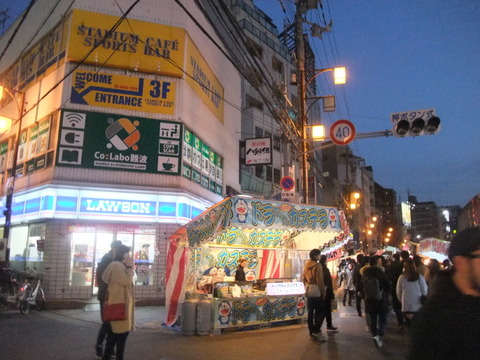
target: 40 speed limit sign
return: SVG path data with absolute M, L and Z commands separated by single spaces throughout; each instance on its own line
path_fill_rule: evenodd
M 350 143 L 354 140 L 356 134 L 356 130 L 352 122 L 345 120 L 339 120 L 334 122 L 330 128 L 330 138 L 332 142 L 338 145 L 346 145 Z

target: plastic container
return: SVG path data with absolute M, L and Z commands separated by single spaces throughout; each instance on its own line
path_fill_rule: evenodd
M 195 334 L 196 330 L 197 314 L 197 307 L 198 301 L 193 299 L 189 299 L 182 302 L 181 317 L 181 322 L 182 332 L 186 335 L 191 335 Z
M 212 318 L 211 320 L 212 314 L 212 305 L 211 301 L 207 299 L 202 299 L 204 300 L 199 301 L 197 307 L 197 314 L 196 331 L 197 335 L 209 335 L 211 332 Z

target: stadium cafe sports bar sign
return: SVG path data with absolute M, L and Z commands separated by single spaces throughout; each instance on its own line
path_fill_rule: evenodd
M 174 175 L 180 175 L 182 171 L 183 124 L 177 122 L 111 114 L 71 110 L 62 109 L 56 164 L 60 166 L 115 170 Z M 221 196 L 222 183 L 222 177 L 216 176 L 214 172 L 204 172 L 205 187 Z M 210 151 L 209 154 L 202 154 L 209 162 L 212 157 L 214 162 L 208 168 L 216 168 L 222 164 L 218 156 Z

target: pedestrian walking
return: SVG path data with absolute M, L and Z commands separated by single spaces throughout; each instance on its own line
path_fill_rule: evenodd
M 338 328 L 333 325 L 332 316 L 332 311 L 331 302 L 335 299 L 335 295 L 333 289 L 333 284 L 331 274 L 326 264 L 327 259 L 326 255 L 320 255 L 320 263 L 322 268 L 326 290 L 325 303 L 325 318 L 328 332 L 337 332 Z
M 107 289 L 107 283 L 103 282 L 102 276 L 104 272 L 107 267 L 113 260 L 116 248 L 123 244 L 121 241 L 116 240 L 111 243 L 110 250 L 107 254 L 104 255 L 98 265 L 96 272 L 96 280 L 98 288 L 98 292 L 97 297 L 99 301 L 101 318 L 103 317 L 103 307 L 105 300 Z M 95 347 L 95 353 L 97 358 L 101 359 L 103 356 L 103 343 L 106 339 L 109 328 L 109 322 L 102 322 L 97 337 Z
M 103 273 L 102 278 L 108 285 L 108 303 L 113 304 L 125 303 L 126 319 L 124 320 L 111 321 L 107 338 L 107 342 L 103 357 L 104 360 L 109 360 L 112 355 L 113 350 L 116 345 L 116 360 L 123 360 L 124 353 L 126 342 L 129 332 L 133 330 L 134 324 L 134 308 L 133 285 L 134 272 L 133 267 L 133 260 L 129 253 L 131 248 L 121 244 L 115 251 L 114 261 L 110 263 Z
M 389 273 L 391 277 L 391 288 L 395 290 L 397 285 L 398 279 L 403 272 L 403 263 L 400 259 L 400 254 L 396 253 L 392 255 L 394 260 L 391 264 Z M 397 295 L 396 291 L 392 291 L 391 298 L 392 296 L 392 308 L 395 314 L 397 322 L 399 327 L 399 331 L 402 332 L 404 328 L 404 318 L 402 312 L 402 304 Z
M 353 283 L 353 272 L 354 266 L 352 262 L 348 262 L 348 263 L 341 273 L 342 278 L 343 298 L 343 306 L 346 306 L 347 296 L 348 298 L 348 306 L 352 306 L 352 299 L 355 294 L 355 287 Z
M 356 309 L 359 317 L 363 316 L 362 315 L 361 300 L 362 302 L 363 295 L 361 291 L 362 286 L 361 285 L 361 278 L 360 269 L 365 265 L 364 260 L 364 255 L 362 254 L 358 254 L 357 257 L 357 261 L 352 274 L 352 278 L 355 289 L 356 305 Z
M 430 259 L 430 260 L 427 266 L 428 270 L 427 275 L 425 279 L 429 288 L 433 282 L 433 281 L 438 273 L 439 273 L 441 269 L 439 261 L 435 259 Z
M 321 341 L 326 341 L 326 339 L 321 333 L 321 329 L 325 316 L 326 309 L 325 304 L 326 289 L 325 285 L 323 272 L 321 264 L 318 262 L 320 258 L 320 249 L 312 249 L 309 254 L 310 258 L 305 264 L 303 272 L 303 280 L 307 293 L 307 308 L 308 310 L 307 321 L 310 337 L 313 339 Z M 309 292 L 309 285 L 311 285 L 312 293 Z
M 418 255 L 414 255 L 413 258 L 414 263 L 416 267 L 417 272 L 421 275 L 426 279 L 428 276 L 428 267 L 423 263 L 423 259 L 422 257 Z
M 409 330 L 410 328 L 412 320 L 417 311 L 419 311 L 422 305 L 423 301 L 422 299 L 426 299 L 428 288 L 427 284 L 423 276 L 419 273 L 413 259 L 407 259 L 404 263 L 404 271 L 399 278 L 396 285 L 396 294 L 402 305 L 402 312 L 406 326 Z
M 385 334 L 388 308 L 388 297 L 390 289 L 390 283 L 386 274 L 378 264 L 378 257 L 374 256 L 370 258 L 370 265 L 362 268 L 362 282 L 365 304 L 365 312 L 368 314 L 370 322 L 370 330 L 373 336 L 374 344 L 379 348 L 383 348 L 383 342 L 382 338 Z
M 428 300 L 417 314 L 412 324 L 411 339 L 410 360 L 431 359 L 441 360 L 468 359 L 480 359 L 480 236 L 480 227 L 463 229 L 452 239 L 448 252 L 449 258 L 453 264 L 452 269 L 441 271 L 434 280 Z

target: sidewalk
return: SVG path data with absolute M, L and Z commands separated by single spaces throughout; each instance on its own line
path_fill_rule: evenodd
M 165 306 L 137 306 L 135 309 L 135 317 L 136 329 L 172 332 L 176 332 L 180 329 L 174 329 L 162 326 L 165 318 Z M 86 304 L 82 309 L 73 309 L 49 310 L 49 312 L 68 317 L 88 322 L 101 324 L 99 303 Z M 340 299 L 337 296 L 338 304 L 338 310 L 332 312 L 333 321 L 335 326 L 341 322 L 348 318 L 357 323 L 361 324 L 361 328 L 364 329 L 366 324 L 364 312 L 362 317 L 358 317 L 355 305 L 343 307 Z M 389 326 L 395 333 L 396 331 L 394 316 L 390 311 L 389 316 Z
M 154 330 L 156 331 L 163 330 L 170 332 L 171 329 L 162 326 L 165 316 L 165 306 L 142 306 L 140 307 L 135 307 L 135 321 L 137 329 Z M 80 309 L 72 309 L 50 310 L 50 312 L 60 315 L 80 320 L 99 324 L 101 323 L 100 316 L 100 307 L 98 303 L 96 304 L 89 304 Z

